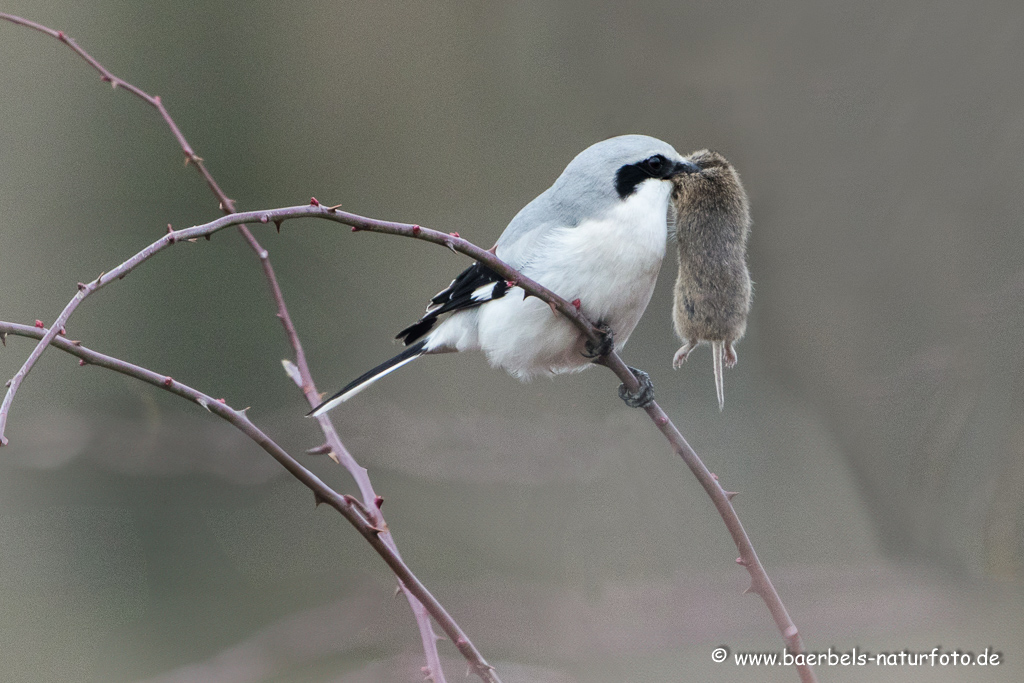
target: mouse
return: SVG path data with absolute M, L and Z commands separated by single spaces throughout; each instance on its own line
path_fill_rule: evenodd
M 744 336 L 752 300 L 752 284 L 746 260 L 747 245 L 751 224 L 749 202 L 738 173 L 729 161 L 718 152 L 705 149 L 690 154 L 688 159 L 701 169 L 699 173 L 674 178 L 671 204 L 678 255 L 678 274 L 674 290 L 674 308 L 673 315 L 675 330 L 684 343 L 673 356 L 673 368 L 678 369 L 698 345 L 706 341 L 712 348 L 716 391 L 720 410 L 724 409 L 723 367 L 734 367 L 737 361 L 735 343 Z

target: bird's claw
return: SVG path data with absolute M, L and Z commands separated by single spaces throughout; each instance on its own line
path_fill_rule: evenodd
M 611 353 L 614 349 L 614 337 L 612 329 L 606 324 L 600 323 L 596 326 L 600 335 L 600 341 L 596 343 L 590 340 L 585 343 L 585 349 L 582 353 L 583 357 L 595 359 L 603 357 Z
M 633 367 L 627 366 L 636 378 L 640 386 L 636 392 L 629 392 L 624 383 L 620 385 L 618 392 L 619 396 L 629 407 L 638 408 L 644 408 L 654 401 L 654 389 L 653 384 L 648 373 Z

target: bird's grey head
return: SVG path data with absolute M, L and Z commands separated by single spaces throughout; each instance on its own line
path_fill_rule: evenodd
M 700 172 L 699 168 L 681 155 L 669 144 L 652 137 L 641 135 L 623 135 L 599 142 L 585 149 L 572 160 L 546 194 L 558 212 L 567 217 L 572 216 L 579 220 L 611 208 L 615 204 L 632 196 L 641 184 L 650 181 L 669 181 L 679 174 Z

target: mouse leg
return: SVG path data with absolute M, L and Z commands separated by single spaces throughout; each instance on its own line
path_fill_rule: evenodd
M 673 358 L 673 369 L 679 369 L 686 360 L 687 360 L 688 356 L 698 344 L 698 342 L 692 341 L 688 341 L 685 345 L 678 349 Z
M 582 354 L 584 357 L 596 359 L 607 355 L 614 350 L 614 335 L 612 329 L 606 324 L 599 321 L 596 325 L 601 336 L 600 341 L 596 344 L 588 339 L 585 345 L 585 349 Z
M 636 392 L 630 393 L 624 384 L 620 385 L 618 392 L 620 398 L 630 407 L 639 408 L 643 408 L 654 401 L 654 387 L 649 375 L 645 372 L 631 366 L 627 366 L 639 382 L 640 386 Z
M 730 368 L 734 367 L 736 365 L 738 358 L 732 342 L 728 342 L 725 346 L 724 351 L 724 363 L 725 367 Z

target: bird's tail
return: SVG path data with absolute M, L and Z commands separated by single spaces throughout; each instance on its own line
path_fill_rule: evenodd
M 401 353 L 365 373 L 347 385 L 342 389 L 308 413 L 306 417 L 316 417 L 328 411 L 351 398 L 376 381 L 381 378 L 424 354 L 427 341 L 421 340 L 407 348 Z
M 717 396 L 719 404 L 720 411 L 724 410 L 724 379 L 723 374 L 725 341 L 712 341 L 713 360 L 713 364 Z

